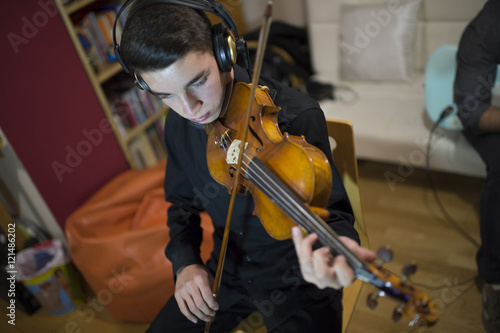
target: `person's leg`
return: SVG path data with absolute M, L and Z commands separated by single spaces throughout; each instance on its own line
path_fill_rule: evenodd
M 500 134 L 491 134 L 474 137 L 468 136 L 469 140 L 485 162 L 487 166 L 487 176 L 481 197 L 480 208 L 480 216 L 481 246 L 478 252 L 477 257 L 478 268 L 480 276 L 488 283 L 500 283 L 500 242 L 497 241 L 500 237 Z
M 195 324 L 190 321 L 181 313 L 174 297 L 170 299 L 157 316 L 146 332 L 149 333 L 180 333 L 199 333 L 204 332 L 206 323 L 200 320 Z M 210 331 L 219 333 L 229 332 L 239 324 L 244 319 L 256 309 L 243 301 L 238 303 L 233 304 L 228 308 L 222 308 L 216 312 L 215 318 L 210 327 Z
M 290 333 L 317 332 L 340 333 L 342 332 L 342 314 L 341 293 L 336 293 L 336 296 L 326 297 L 322 299 L 304 306 L 290 313 L 290 317 L 276 328 L 269 331 L 269 333 Z
M 500 239 L 500 134 L 489 134 L 475 137 L 468 136 L 469 140 L 485 162 L 487 166 L 487 177 L 481 197 L 480 208 L 480 221 L 481 245 L 476 257 L 478 266 L 478 270 L 480 277 L 484 280 L 483 291 L 483 322 L 488 332 L 500 332 L 500 242 L 497 240 Z
M 331 289 L 320 289 L 310 284 L 303 284 L 288 288 L 281 286 L 280 288 L 255 290 L 249 293 L 255 298 L 248 300 L 258 309 L 269 332 L 274 333 L 313 332 L 319 332 L 340 333 L 342 329 L 342 292 Z

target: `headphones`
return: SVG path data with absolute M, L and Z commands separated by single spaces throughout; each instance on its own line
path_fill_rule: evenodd
M 236 62 L 238 53 L 243 54 L 246 68 L 250 69 L 247 45 L 243 38 L 238 35 L 236 24 L 222 4 L 216 1 L 210 0 L 159 0 L 150 2 L 147 5 L 162 3 L 181 5 L 206 12 L 212 13 L 221 19 L 222 23 L 215 24 L 212 28 L 212 39 L 215 58 L 219 67 L 222 72 L 229 72 Z M 130 74 L 134 79 L 137 87 L 152 93 L 151 89 L 138 73 L 131 71 L 126 65 L 121 55 L 120 47 L 116 38 L 116 27 L 120 16 L 127 7 L 135 1 L 133 0 L 127 0 L 117 13 L 112 32 L 115 56 L 118 61 L 126 73 Z

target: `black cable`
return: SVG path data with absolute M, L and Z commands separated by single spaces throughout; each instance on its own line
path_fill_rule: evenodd
M 449 215 L 441 201 L 431 175 L 430 162 L 430 155 L 432 143 L 432 138 L 436 129 L 443 120 L 453 112 L 453 108 L 450 106 L 444 109 L 439 118 L 435 123 L 431 129 L 427 145 L 426 158 L 426 171 L 430 185 L 434 195 L 436 201 L 442 213 L 452 226 L 456 229 L 468 240 L 477 247 L 479 247 L 479 243 L 478 243 Z M 452 285 L 448 284 L 444 284 L 435 286 L 431 286 L 426 284 L 414 282 L 410 277 L 408 277 L 409 281 L 415 286 L 425 289 L 430 290 L 441 290 L 445 288 L 452 288 L 460 286 L 465 285 L 477 279 L 478 275 L 472 277 L 465 280 Z
M 444 284 L 436 286 L 431 286 L 426 284 L 414 282 L 411 278 L 407 278 L 413 285 L 424 289 L 431 290 L 440 290 L 446 288 L 454 288 L 460 286 L 465 285 L 475 280 L 480 276 L 476 275 L 472 277 L 465 280 L 452 285 L 448 284 Z
M 479 278 L 479 274 L 469 278 L 463 281 L 453 284 L 444 284 L 433 286 L 422 283 L 418 283 L 411 279 L 411 276 L 407 276 L 409 282 L 414 286 L 429 290 L 440 290 L 446 288 L 453 288 L 468 284 L 469 283 Z M 399 278 L 401 277 L 397 274 L 386 268 L 384 268 L 386 271 Z
M 439 197 L 438 193 L 431 174 L 430 163 L 430 156 L 432 140 L 435 131 L 441 122 L 442 121 L 453 112 L 453 107 L 449 106 L 442 112 L 439 118 L 431 129 L 427 145 L 426 160 L 426 171 L 430 185 L 437 203 L 441 212 L 452 226 L 464 237 L 475 246 L 479 249 L 480 244 L 469 235 L 447 212 Z

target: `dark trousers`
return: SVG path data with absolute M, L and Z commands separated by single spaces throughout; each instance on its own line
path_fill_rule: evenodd
M 251 285 L 246 281 L 231 280 L 227 281 L 223 280 L 218 297 L 219 309 L 210 327 L 210 332 L 219 333 L 229 332 L 250 315 L 249 319 L 242 327 L 247 333 L 251 333 L 264 323 L 269 333 L 319 332 L 341 333 L 342 327 L 342 292 L 329 289 L 321 290 L 310 284 L 299 284 L 273 283 L 264 273 L 261 279 L 253 279 Z M 173 296 L 160 312 L 146 333 L 204 333 L 205 323 L 199 320 L 197 324 L 191 323 L 180 311 L 176 301 Z M 252 315 L 257 309 L 263 317 Z M 290 275 L 287 280 L 294 281 Z
M 467 138 L 483 159 L 487 166 L 487 178 L 482 192 L 480 204 L 480 219 L 481 245 L 476 257 L 478 266 L 479 275 L 487 282 L 496 284 L 500 283 L 500 180 L 500 134 L 491 134 L 473 135 L 466 133 Z

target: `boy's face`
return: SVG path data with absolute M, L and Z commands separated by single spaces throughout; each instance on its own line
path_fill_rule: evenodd
M 233 78 L 233 71 L 226 73 L 221 73 L 214 57 L 211 53 L 192 52 L 172 64 L 166 68 L 158 71 L 144 72 L 141 76 L 153 91 L 162 99 L 164 103 L 181 116 L 194 122 L 202 124 L 207 124 L 219 118 L 223 104 L 226 89 L 228 85 L 232 84 Z

